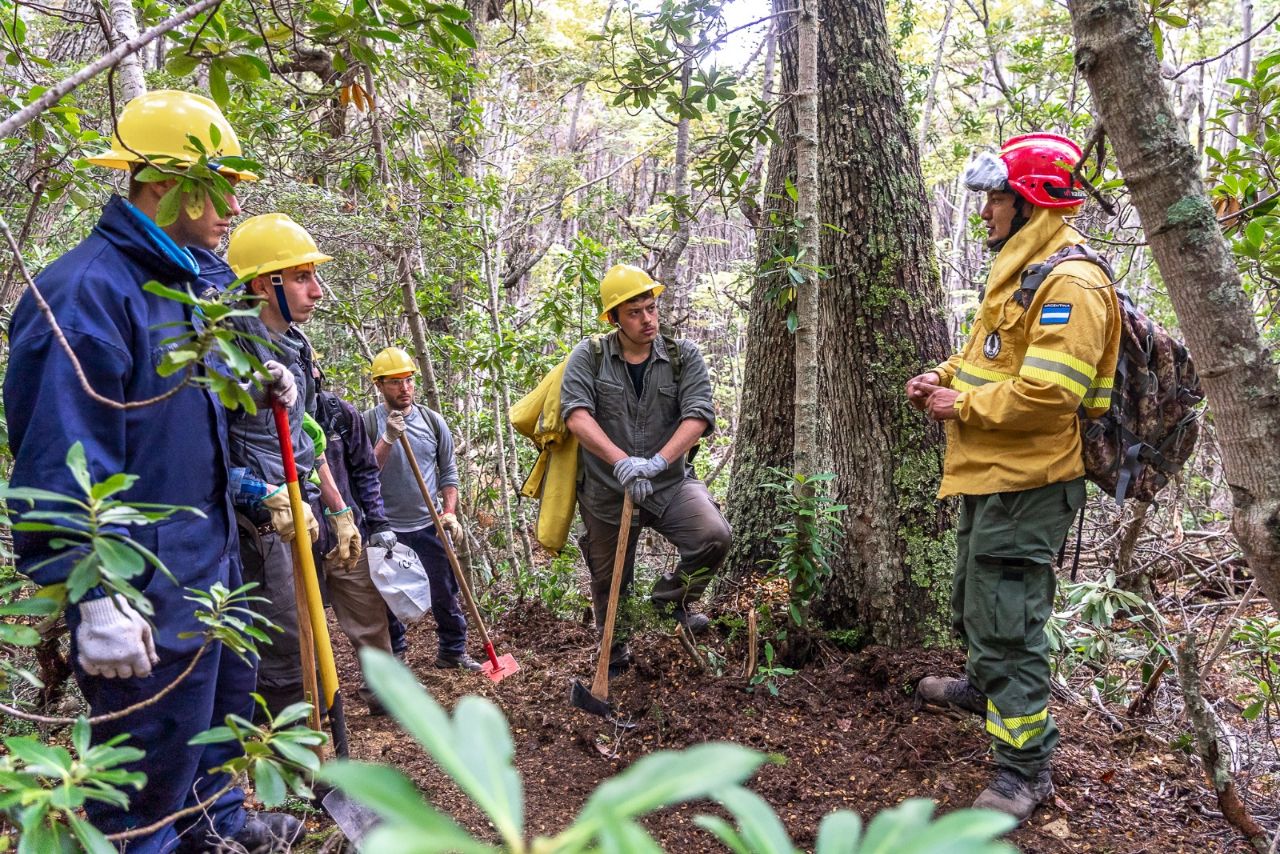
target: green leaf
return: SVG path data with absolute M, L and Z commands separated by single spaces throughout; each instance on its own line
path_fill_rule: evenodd
M 464 26 L 449 20 L 442 19 L 438 22 L 440 27 L 450 34 L 460 43 L 473 50 L 477 49 L 477 44 L 475 38 Z
M 723 845 L 736 854 L 755 854 L 730 823 L 717 816 L 699 815 L 694 818 L 694 824 L 709 832 Z
M 263 760 L 254 763 L 254 772 L 255 794 L 267 807 L 277 806 L 284 801 L 287 789 L 285 782 L 274 762 Z
M 67 813 L 66 817 L 72 832 L 88 854 L 116 854 L 117 850 L 106 838 L 102 833 L 87 822 L 73 813 Z
M 89 495 L 91 488 L 91 479 L 89 475 L 86 456 L 83 445 L 80 441 L 76 441 L 68 450 L 65 460 L 68 468 L 85 495 Z
M 796 849 L 785 828 L 770 805 L 757 794 L 740 786 L 733 786 L 717 794 L 716 799 L 736 818 L 743 840 L 747 843 L 749 850 L 758 854 L 792 854 Z
M 642 815 L 670 805 L 705 797 L 728 786 L 740 783 L 754 772 L 767 758 L 762 754 L 736 744 L 724 743 L 705 743 L 680 752 L 660 751 L 642 758 L 621 774 L 603 783 L 593 794 L 583 809 L 579 820 L 632 817 Z
M 156 224 L 162 227 L 170 225 L 176 222 L 181 202 L 181 193 L 179 185 L 175 184 L 161 199 L 157 206 L 156 215 Z
M 386 653 L 368 648 L 360 654 L 364 673 L 374 692 L 405 730 L 419 741 L 439 764 L 487 815 L 502 838 L 512 845 L 523 839 L 523 810 L 519 779 L 512 764 L 514 750 L 506 720 L 491 702 L 477 697 L 464 697 L 452 719 L 416 681 L 406 667 Z
M 101 570 L 116 578 L 130 579 L 139 574 L 145 567 L 145 559 L 136 550 L 121 542 L 103 537 L 93 539 L 93 548 L 101 562 Z
M 488 852 L 494 849 L 475 840 L 449 818 L 441 814 L 424 801 L 414 784 L 401 772 L 388 766 L 340 760 L 324 764 L 317 776 L 373 809 L 390 824 L 386 829 L 400 831 L 412 844 L 379 844 L 370 837 L 363 846 L 367 851 L 441 852 L 450 851 L 469 852 Z
M 178 77 L 183 77 L 188 75 L 195 71 L 201 61 L 198 58 L 184 53 L 171 53 L 166 59 L 166 70 L 171 74 Z
M 1255 219 L 1248 224 L 1245 231 L 1246 239 L 1252 244 L 1257 247 L 1261 248 L 1266 240 L 1266 229 L 1263 222 Z
M 226 110 L 230 101 L 230 92 L 227 80 L 227 68 L 222 60 L 216 59 L 209 64 L 209 88 L 210 96 L 221 109 Z
M 8 623 L 0 623 L 0 642 L 16 646 L 31 647 L 38 645 L 41 639 L 40 635 L 34 628 L 24 625 Z
M 815 850 L 815 854 L 857 854 L 862 830 L 862 822 L 859 816 L 847 810 L 841 810 L 829 814 L 824 817 L 819 826 Z

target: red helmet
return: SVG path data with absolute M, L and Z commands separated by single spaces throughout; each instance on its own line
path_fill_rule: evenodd
M 1079 206 L 1087 197 L 1083 189 L 1074 183 L 1071 173 L 1082 157 L 1082 150 L 1066 136 L 1050 133 L 1032 133 L 1014 137 L 1007 141 L 999 152 L 999 158 L 1005 164 L 1009 189 L 1034 205 L 1047 208 L 1061 208 Z

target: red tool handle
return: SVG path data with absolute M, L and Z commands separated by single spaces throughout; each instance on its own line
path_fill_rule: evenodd
M 280 446 L 284 472 L 286 482 L 297 482 L 298 478 L 294 454 L 291 442 L 282 437 L 291 437 L 292 433 L 289 422 L 287 409 L 279 401 L 272 399 L 272 409 L 278 434 L 282 439 Z

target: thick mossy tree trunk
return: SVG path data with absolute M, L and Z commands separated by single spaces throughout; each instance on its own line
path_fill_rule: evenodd
M 757 266 L 763 273 L 756 280 L 751 300 L 742 383 L 743 388 L 728 497 L 727 518 L 733 530 L 733 544 L 725 565 L 725 577 L 740 580 L 758 571 L 761 562 L 778 556 L 772 528 L 781 521 L 774 492 L 760 488 L 762 484 L 775 478 L 766 470 L 774 466 L 790 472 L 792 464 L 794 386 L 794 343 L 786 327 L 787 310 L 779 306 L 777 292 L 789 284 L 774 259 L 795 254 L 795 206 L 787 192 L 787 180 L 794 184 L 796 119 L 793 101 L 779 108 L 774 125 L 781 143 L 770 149 L 768 175 L 758 216 Z M 795 27 L 783 27 L 779 42 L 780 92 L 791 93 L 797 91 L 797 40 Z M 775 14 L 791 8 L 790 0 L 773 0 Z
M 1077 43 L 1076 66 L 1086 79 L 1159 268 L 1206 391 L 1234 504 L 1232 528 L 1260 585 L 1274 607 L 1280 610 L 1280 455 L 1280 377 L 1271 351 L 1266 347 L 1230 251 L 1204 192 L 1199 159 L 1178 119 L 1159 72 L 1146 11 L 1129 0 L 1075 0 L 1069 5 Z
M 821 221 L 837 230 L 823 229 L 822 261 L 831 275 L 823 285 L 822 392 L 829 469 L 837 474 L 835 499 L 849 508 L 844 512 L 845 539 L 834 560 L 834 572 L 817 612 L 827 625 L 857 631 L 864 641 L 901 646 L 944 637 L 954 554 L 950 506 L 935 499 L 941 468 L 942 433 L 906 404 L 903 390 L 907 379 L 947 357 L 949 349 L 927 205 L 913 132 L 903 105 L 898 64 L 889 40 L 883 0 L 822 0 L 819 63 L 820 159 L 822 180 Z

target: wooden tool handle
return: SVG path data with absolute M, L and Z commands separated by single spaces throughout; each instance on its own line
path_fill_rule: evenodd
M 486 649 L 493 647 L 477 607 L 468 582 L 461 568 L 448 533 L 445 529 L 440 515 L 436 509 L 434 501 L 429 492 L 417 461 L 406 435 L 402 434 L 399 439 L 434 523 L 438 536 L 442 543 L 448 560 L 460 589 L 472 620 L 479 631 Z
M 629 491 L 624 490 L 624 495 L 608 603 L 597 668 L 591 692 L 597 699 L 607 700 L 609 689 L 609 660 L 620 593 L 624 572 L 633 512 L 633 501 Z

